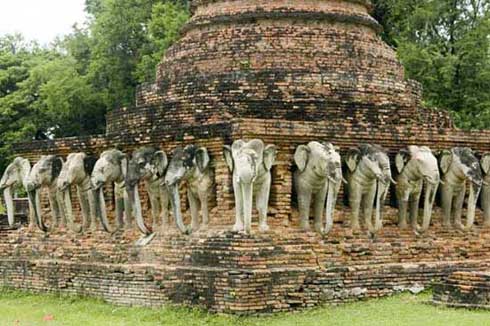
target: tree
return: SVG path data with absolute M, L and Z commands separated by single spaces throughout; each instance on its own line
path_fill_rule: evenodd
M 463 128 L 490 128 L 490 95 L 488 91 L 490 83 L 490 2 L 486 0 L 376 0 L 375 5 L 376 16 L 385 28 L 383 38 L 397 48 L 400 59 L 407 71 L 407 76 L 421 82 L 424 87 L 424 98 L 428 106 L 448 109 L 452 111 L 457 125 Z
M 154 77 L 155 67 L 164 51 L 176 37 L 179 29 L 187 19 L 187 8 L 181 2 L 150 0 L 87 0 L 87 11 L 92 17 L 89 29 L 92 39 L 91 52 L 91 59 L 88 74 L 92 85 L 104 95 L 105 104 L 108 110 L 133 104 L 134 99 L 134 92 L 138 84 L 145 81 L 152 81 Z
M 158 3 L 153 6 L 152 11 L 151 19 L 148 25 L 149 29 L 149 39 L 151 51 L 147 54 L 143 55 L 139 63 L 135 72 L 135 76 L 139 82 L 148 82 L 154 80 L 157 66 L 167 49 L 178 39 L 180 31 L 189 18 L 189 14 L 187 10 L 187 6 L 180 3 L 167 2 L 163 3 Z

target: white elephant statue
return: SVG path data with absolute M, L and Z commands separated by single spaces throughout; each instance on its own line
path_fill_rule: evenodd
M 439 162 L 442 173 L 441 198 L 443 213 L 443 226 L 451 228 L 453 219 L 456 227 L 460 230 L 466 232 L 470 231 L 474 224 L 477 202 L 479 194 L 484 183 L 481 169 L 479 161 L 470 148 L 462 147 L 456 147 L 450 150 L 444 150 L 440 155 Z M 462 212 L 465 199 L 467 183 L 470 185 L 467 203 L 467 217 L 466 226 L 462 222 Z
M 20 186 L 24 187 L 31 169 L 31 165 L 28 159 L 20 157 L 16 157 L 12 163 L 8 165 L 0 181 L 0 191 L 3 191 L 4 199 L 7 210 L 8 222 L 11 227 L 15 223 L 14 219 L 15 213 L 14 208 L 13 197 L 15 189 Z M 29 203 L 29 228 L 34 227 L 36 223 L 33 208 L 30 201 Z
M 275 145 L 265 145 L 263 140 L 255 139 L 248 142 L 241 140 L 235 141 L 231 146 L 224 146 L 224 157 L 229 169 L 233 175 L 233 184 L 235 199 L 236 221 L 232 231 L 238 232 L 243 231 L 247 234 L 251 234 L 252 210 L 253 197 L 255 196 L 256 202 L 256 206 L 259 216 L 259 230 L 266 233 L 269 229 L 267 222 L 267 215 L 271 184 L 272 180 L 271 169 L 275 161 L 277 149 Z
M 407 227 L 407 211 L 409 211 L 409 218 L 412 228 L 417 234 L 421 234 L 427 231 L 430 225 L 433 206 L 435 201 L 436 195 L 440 180 L 440 174 L 437 160 L 429 147 L 423 146 L 409 146 L 405 149 L 402 149 L 396 157 L 396 166 L 398 173 L 396 191 L 399 209 L 399 227 L 403 229 Z M 422 226 L 418 222 L 418 214 L 421 195 L 425 187 L 423 217 Z
M 100 219 L 105 231 L 111 233 L 125 227 L 129 230 L 132 226 L 131 211 L 131 207 L 125 184 L 125 177 L 128 164 L 127 156 L 119 150 L 115 149 L 111 149 L 103 152 L 95 165 L 91 177 L 92 188 L 94 193 L 95 210 L 96 214 Z M 104 195 L 104 184 L 109 183 L 114 184 L 116 219 L 116 228 L 111 227 L 107 217 L 107 213 Z
M 166 173 L 164 183 L 170 194 L 170 198 L 177 226 L 182 233 L 187 234 L 191 233 L 200 229 L 203 230 L 207 229 L 209 221 L 209 201 L 214 183 L 214 174 L 210 165 L 210 157 L 206 148 L 193 145 L 188 145 L 183 150 L 180 146 L 174 150 Z M 180 202 L 179 187 L 182 181 L 186 181 L 187 187 L 187 194 L 191 215 L 191 227 L 185 226 L 183 221 Z M 199 211 L 201 211 L 202 217 L 202 225 L 199 221 Z
M 340 155 L 332 144 L 313 141 L 305 145 L 298 146 L 295 152 L 294 159 L 298 169 L 294 174 L 294 182 L 297 193 L 300 217 L 300 228 L 306 231 L 310 231 L 309 215 L 312 198 L 315 199 L 314 204 L 315 230 L 322 234 L 328 234 L 331 230 L 333 226 L 333 216 L 336 203 L 341 184 L 343 180 L 342 174 L 341 159 Z M 322 222 L 324 209 L 326 213 L 324 222 Z
M 483 225 L 486 229 L 490 227 L 490 153 L 483 153 L 480 163 L 484 174 L 484 182 L 482 188 L 480 197 L 481 201 L 481 205 L 484 213 L 484 218 Z
M 396 183 L 391 176 L 391 171 L 388 157 L 384 149 L 377 145 L 363 144 L 356 148 L 351 149 L 347 155 L 346 162 L 349 171 L 348 180 L 348 190 L 350 206 L 352 210 L 351 225 L 352 229 L 356 231 L 360 229 L 359 216 L 362 210 L 364 216 L 365 224 L 370 234 L 375 234 L 381 230 L 382 226 L 382 215 L 383 203 L 387 195 L 390 182 Z M 373 222 L 372 218 L 372 213 L 375 201 L 375 218 Z
M 53 155 L 46 155 L 41 157 L 39 161 L 33 166 L 26 180 L 26 188 L 31 206 L 33 209 L 37 226 L 44 232 L 48 232 L 49 228 L 44 222 L 41 209 L 40 195 L 40 191 L 44 188 L 48 190 L 48 195 L 53 221 L 53 228 L 66 226 L 66 220 L 61 205 L 61 196 L 57 186 L 57 180 L 63 166 L 63 161 L 61 157 Z
M 163 185 L 168 162 L 167 156 L 165 152 L 151 147 L 143 147 L 134 151 L 128 165 L 126 180 L 126 187 L 139 230 L 146 236 L 153 234 L 158 226 L 158 220 L 161 219 L 162 232 L 168 227 L 168 218 L 169 214 L 168 209 L 170 202 L 167 188 Z M 143 181 L 150 200 L 152 219 L 152 226 L 147 226 L 143 218 L 138 186 L 140 181 Z
M 61 201 L 65 215 L 72 229 L 76 232 L 81 232 L 85 230 L 90 230 L 94 231 L 96 229 L 94 196 L 90 179 L 97 159 L 84 153 L 72 153 L 69 154 L 58 178 L 57 184 L 61 197 Z M 75 186 L 77 190 L 77 196 L 80 204 L 82 216 L 82 225 L 80 226 L 74 223 L 73 210 L 70 191 L 72 186 Z

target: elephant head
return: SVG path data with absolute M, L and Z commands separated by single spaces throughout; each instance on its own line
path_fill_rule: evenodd
M 177 226 L 180 231 L 185 234 L 192 232 L 193 227 L 188 228 L 183 221 L 180 203 L 179 188 L 180 183 L 185 179 L 189 180 L 193 176 L 200 175 L 204 176 L 208 170 L 210 159 L 207 149 L 203 147 L 197 147 L 193 145 L 189 145 L 184 148 L 178 147 L 174 150 L 165 176 L 164 182 L 170 193 L 170 202 L 171 202 Z M 196 212 L 191 212 L 194 225 L 196 222 Z M 188 196 L 191 202 L 194 198 L 189 197 L 189 192 L 195 189 L 188 189 Z M 190 202 L 191 205 L 195 204 Z M 204 190 L 208 191 L 209 189 Z
M 57 225 L 61 218 L 63 223 L 64 216 L 59 206 L 59 194 L 57 190 L 57 179 L 63 167 L 63 161 L 61 157 L 53 155 L 49 155 L 45 156 L 42 156 L 38 162 L 33 166 L 26 180 L 26 188 L 30 203 L 33 209 L 36 222 L 38 226 L 42 231 L 47 232 L 48 228 L 44 223 L 41 210 L 40 197 L 40 191 L 42 187 L 46 187 L 50 190 L 48 191 L 51 210 L 53 216 L 54 224 Z
M 236 206 L 236 222 L 233 229 L 238 232 L 244 230 L 246 234 L 251 234 L 252 210 L 252 204 L 253 196 L 255 193 L 256 199 L 257 209 L 259 213 L 259 227 L 260 231 L 267 231 L 269 228 L 267 224 L 267 213 L 271 183 L 271 169 L 275 161 L 277 149 L 275 145 L 265 145 L 262 140 L 255 139 L 248 142 L 241 140 L 236 141 L 230 146 L 224 146 L 224 158 L 230 170 L 233 174 L 233 182 Z
M 356 148 L 351 149 L 347 155 L 346 162 L 348 168 L 350 172 L 349 183 L 349 199 L 352 212 L 352 225 L 353 229 L 360 229 L 359 220 L 360 206 L 363 202 L 363 210 L 366 226 L 371 234 L 377 233 L 382 227 L 382 210 L 383 202 L 386 196 L 390 182 L 394 182 L 391 176 L 391 171 L 388 157 L 384 150 L 379 146 L 375 145 L 364 144 Z M 375 198 L 376 198 L 375 210 L 375 219 L 373 224 L 372 220 L 372 211 Z
M 91 227 L 95 227 L 95 222 L 93 218 L 95 214 L 94 210 L 93 197 L 91 186 L 90 178 L 97 159 L 84 153 L 73 153 L 69 154 L 57 180 L 57 184 L 61 197 L 61 201 L 66 217 L 71 228 L 76 232 L 80 232 Z M 79 226 L 74 223 L 73 210 L 70 192 L 72 186 L 76 186 L 82 213 L 82 226 Z
M 299 170 L 294 175 L 298 198 L 301 223 L 301 228 L 309 230 L 309 210 L 312 197 L 315 195 L 315 229 L 321 233 L 329 233 L 333 226 L 333 215 L 336 202 L 342 181 L 343 181 L 341 163 L 341 157 L 332 144 L 313 141 L 306 145 L 299 145 L 293 158 Z M 322 224 L 322 218 L 324 207 L 326 214 L 324 227 Z
M 149 147 L 144 147 L 134 151 L 128 165 L 126 177 L 126 186 L 131 206 L 135 215 L 138 228 L 143 234 L 148 235 L 153 233 L 152 228 L 147 226 L 143 218 L 141 204 L 138 187 L 139 181 L 145 181 L 147 184 L 147 188 L 150 198 L 150 202 L 152 206 L 153 225 L 155 226 L 156 220 L 160 212 L 160 207 L 153 207 L 154 206 L 161 206 L 159 193 L 160 191 L 160 183 L 163 181 L 168 163 L 167 156 L 164 151 L 160 151 Z M 152 183 L 157 183 L 155 187 L 150 187 Z
M 13 195 L 15 188 L 22 185 L 23 187 L 31 168 L 30 161 L 21 157 L 17 157 L 10 165 L 8 165 L 0 181 L 0 191 L 4 191 L 3 192 L 5 203 L 7 210 L 8 222 L 11 227 L 14 223 L 14 210 Z M 35 221 L 30 220 L 30 224 Z M 28 214 L 32 215 L 32 211 Z
M 412 226 L 416 233 L 420 234 L 424 232 L 429 228 L 431 220 L 432 210 L 440 180 L 440 176 L 437 159 L 429 148 L 425 146 L 409 146 L 405 149 L 402 149 L 396 157 L 396 167 L 399 174 L 397 188 L 397 192 L 399 207 L 399 224 L 403 229 L 406 225 L 406 217 L 408 206 L 410 206 L 410 218 Z M 421 193 L 423 188 L 425 188 L 423 218 L 422 227 L 418 223 L 418 210 Z
M 128 161 L 126 155 L 122 152 L 116 149 L 112 149 L 103 152 L 95 164 L 91 178 L 92 188 L 94 192 L 95 212 L 99 217 L 106 232 L 113 232 L 113 230 L 110 226 L 107 218 L 107 214 L 104 196 L 104 185 L 107 183 L 114 183 L 115 187 L 117 228 L 122 228 L 124 224 L 123 219 L 124 211 L 126 211 L 126 218 L 130 218 L 128 213 L 130 210 L 130 206 L 127 200 L 125 200 L 125 176 L 128 165 Z M 130 224 L 128 220 L 128 227 Z
M 463 231 L 469 231 L 472 227 L 474 223 L 476 206 L 479 193 L 484 183 L 481 168 L 478 160 L 470 148 L 457 147 L 450 150 L 445 150 L 441 152 L 439 164 L 443 175 L 442 179 L 443 183 L 441 188 L 442 200 L 442 205 L 444 212 L 444 217 L 443 224 L 447 227 L 451 225 L 451 217 L 453 214 L 456 227 Z M 466 181 L 470 182 L 468 201 L 466 226 L 462 224 L 461 218 L 466 190 Z
M 481 200 L 482 208 L 484 212 L 484 227 L 490 227 L 490 153 L 483 153 L 482 157 L 480 162 L 482 170 L 484 174 L 484 183 L 482 187 L 481 196 Z

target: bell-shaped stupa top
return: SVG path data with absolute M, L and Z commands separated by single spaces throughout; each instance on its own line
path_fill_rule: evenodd
M 381 26 L 370 14 L 371 6 L 368 0 L 194 0 L 191 5 L 192 17 L 183 30 L 180 39 L 167 51 L 157 70 L 157 83 L 151 90 L 138 98 L 138 105 L 157 106 L 150 110 L 161 125 L 169 121 L 186 126 L 210 124 L 235 118 L 273 119 L 309 121 L 343 122 L 361 125 L 394 125 L 413 124 L 418 118 L 420 102 L 420 88 L 417 83 L 405 79 L 404 70 L 392 48 L 382 41 L 380 36 Z

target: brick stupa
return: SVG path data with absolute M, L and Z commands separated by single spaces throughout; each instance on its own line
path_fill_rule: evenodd
M 375 239 L 363 234 L 353 236 L 346 224 L 350 210 L 339 201 L 334 229 L 327 237 L 301 232 L 297 227 L 297 212 L 292 184 L 293 154 L 296 147 L 312 140 L 327 140 L 339 146 L 342 152 L 359 143 L 376 143 L 385 147 L 393 157 L 400 148 L 410 144 L 428 145 L 434 150 L 466 145 L 478 151 L 490 151 L 490 131 L 465 132 L 455 129 L 448 113 L 423 108 L 420 84 L 405 79 L 403 69 L 394 52 L 379 36 L 380 26 L 369 14 L 371 5 L 365 0 L 197 0 L 192 2 L 192 17 L 182 32 L 182 36 L 168 51 L 158 67 L 156 83 L 139 87 L 135 107 L 110 112 L 107 117 L 107 133 L 103 135 L 31 142 L 17 145 L 17 152 L 35 162 L 41 154 L 54 153 L 64 155 L 77 151 L 99 152 L 117 146 L 129 151 L 144 145 L 158 146 L 170 153 L 176 146 L 194 143 L 207 147 L 212 156 L 216 177 L 216 199 L 212 206 L 210 230 L 189 237 L 173 232 L 158 235 L 150 245 L 140 249 L 134 245 L 136 233 L 121 233 L 110 236 L 102 232 L 80 235 L 54 232 L 47 237 L 40 232 L 8 231 L 0 238 L 0 274 L 5 284 L 14 287 L 95 295 L 117 303 L 157 306 L 169 302 L 203 306 L 213 311 L 240 313 L 283 311 L 358 298 L 383 296 L 400 290 L 425 286 L 459 269 L 485 269 L 490 265 L 490 233 L 477 226 L 471 233 L 465 234 L 441 229 L 439 208 L 435 210 L 432 228 L 422 238 L 394 226 L 396 211 L 387 206 L 385 227 Z M 222 157 L 222 146 L 240 138 L 260 138 L 279 147 L 277 163 L 273 170 L 269 220 L 273 227 L 271 233 L 246 236 L 230 233 L 235 215 L 231 176 Z

